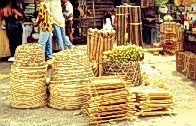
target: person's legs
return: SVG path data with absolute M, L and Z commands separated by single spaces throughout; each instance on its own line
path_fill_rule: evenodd
M 60 27 L 61 33 L 62 38 L 65 45 L 69 48 L 73 48 L 73 44 L 68 40 L 70 39 L 66 39 L 68 38 L 65 36 L 65 32 L 63 27 Z
M 15 51 L 15 41 L 13 36 L 14 34 L 13 35 L 13 30 L 10 23 L 9 22 L 6 26 L 6 33 L 9 41 L 9 45 L 11 54 L 11 57 L 14 57 Z
M 60 27 L 55 24 L 53 24 L 54 34 L 57 40 L 58 46 L 60 51 L 63 50 L 64 50 L 63 39 L 62 38 L 61 31 Z
M 46 50 L 45 48 L 46 52 L 46 57 L 48 58 L 52 58 L 52 38 L 51 34 L 53 33 L 49 32 L 48 31 L 49 36 L 46 44 Z
M 14 31 L 15 36 L 14 37 L 16 45 L 15 44 L 15 48 L 16 50 L 17 46 L 22 45 L 22 35 L 23 31 L 22 26 L 21 24 L 18 24 L 18 27 L 14 30 L 15 32 Z
M 38 38 L 38 42 L 42 47 L 44 55 L 46 53 L 45 48 L 46 50 L 46 44 L 50 36 L 49 32 L 46 32 L 40 31 L 39 40 Z
M 70 41 L 73 43 L 72 29 L 73 21 L 69 20 L 67 21 L 66 22 L 66 27 L 65 25 L 66 32 L 67 37 L 68 36 Z

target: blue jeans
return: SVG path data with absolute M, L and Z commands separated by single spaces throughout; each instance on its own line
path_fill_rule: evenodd
M 40 31 L 39 36 L 38 43 L 41 44 L 45 55 L 47 58 L 52 58 L 52 35 L 51 37 L 52 33 L 53 32 L 45 31 Z
M 73 48 L 73 45 L 65 35 L 65 31 L 63 27 L 60 27 L 55 24 L 53 24 L 54 32 L 54 34 L 57 40 L 58 46 L 60 51 L 63 50 L 64 50 L 64 46 L 63 43 L 69 48 Z

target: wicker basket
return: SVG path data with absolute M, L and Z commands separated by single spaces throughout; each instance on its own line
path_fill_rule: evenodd
M 38 44 L 32 43 L 34 44 L 25 44 L 17 47 L 16 52 L 14 58 L 15 56 L 15 62 L 13 64 L 14 66 L 21 67 L 29 67 L 40 66 L 44 66 L 45 64 L 45 57 L 42 49 L 40 45 Z
M 110 75 L 124 75 L 125 77 L 124 79 L 132 82 L 135 86 L 139 86 L 141 83 L 140 84 L 141 77 L 140 62 L 135 61 L 131 62 L 124 63 L 120 63 L 108 61 L 103 63 L 103 75 L 107 76 Z
M 89 77 L 93 77 L 93 73 L 90 68 L 89 64 L 90 64 L 87 59 L 86 55 L 83 51 L 76 49 L 72 50 L 67 50 L 60 52 L 55 55 L 55 59 L 53 63 L 53 68 L 51 78 L 51 80 L 49 84 L 50 97 L 49 98 L 49 106 L 54 108 L 61 109 L 78 109 L 82 107 L 86 102 L 89 98 L 89 96 L 87 90 L 87 86 L 89 86 Z
M 15 54 L 15 60 L 12 66 L 11 67 L 11 77 L 10 84 L 11 102 L 11 106 L 17 108 L 34 108 L 43 106 L 47 104 L 46 101 L 47 101 L 46 92 L 46 78 L 45 80 L 46 72 L 46 67 L 43 53 L 42 49 L 39 44 L 26 44 L 18 47 Z

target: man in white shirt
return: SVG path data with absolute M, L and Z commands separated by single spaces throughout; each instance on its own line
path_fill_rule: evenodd
M 73 20 L 73 7 L 69 0 L 61 0 L 62 4 L 62 9 L 63 15 L 65 19 L 66 23 L 65 21 L 66 27 L 65 25 L 66 34 L 69 38 L 70 41 L 73 42 L 72 30 Z
M 70 49 L 74 47 L 73 45 L 65 35 L 65 29 L 64 31 L 65 24 L 65 20 L 63 16 L 61 4 L 61 1 L 59 0 L 47 0 L 47 1 L 50 5 L 50 9 L 53 22 L 54 36 L 56 37 L 58 44 L 59 50 L 64 50 L 64 47 L 63 42 L 69 49 L 70 47 Z

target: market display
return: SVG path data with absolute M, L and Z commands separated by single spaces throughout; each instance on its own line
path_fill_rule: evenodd
M 196 54 L 186 51 L 185 52 L 181 51 L 182 52 L 177 52 L 176 59 L 176 70 L 181 73 L 183 73 L 185 76 L 194 80 L 196 80 Z
M 144 52 L 142 48 L 142 47 L 134 45 L 135 44 L 131 45 L 132 44 L 128 45 L 124 46 L 125 45 L 115 47 L 114 49 L 107 51 L 104 52 L 103 54 L 104 54 L 103 58 L 110 61 L 115 62 L 125 63 L 131 61 L 139 61 L 143 58 Z
M 180 29 L 178 29 L 177 32 L 177 40 L 176 47 L 176 51 L 183 51 L 184 49 L 183 48 L 184 44 L 183 46 L 184 38 L 184 30 Z
M 33 108 L 40 107 L 46 105 L 46 82 L 45 78 L 46 74 L 46 68 L 45 59 L 41 46 L 38 44 L 26 44 L 17 47 L 15 55 L 15 60 L 12 66 L 11 67 L 11 77 L 10 84 L 11 102 L 11 106 L 17 108 Z
M 171 110 L 173 109 L 175 104 L 174 103 L 174 98 L 172 94 L 168 91 L 160 88 L 149 86 L 146 86 L 142 87 L 130 88 L 128 91 L 131 93 L 135 93 L 138 104 L 136 107 L 137 108 L 139 112 L 138 112 L 134 115 L 143 116 L 147 116 L 160 115 L 171 114 L 175 113 Z
M 152 85 L 157 86 L 161 88 L 165 88 L 165 85 L 166 77 L 161 74 L 159 70 L 158 72 L 158 70 L 151 67 L 147 64 L 142 64 L 141 66 L 141 70 L 142 80 L 145 86 Z
M 82 107 L 88 99 L 88 95 L 87 88 L 86 88 L 89 84 L 89 77 L 93 77 L 93 73 L 90 67 L 89 68 L 89 63 L 87 59 L 87 57 L 83 51 L 78 49 L 73 49 L 75 50 L 65 50 L 56 54 L 55 59 L 53 63 L 53 66 L 51 78 L 49 85 L 49 90 L 50 94 L 49 99 L 49 106 L 59 109 L 78 109 Z
M 143 40 L 142 33 L 142 28 L 141 11 L 141 7 L 139 6 L 117 6 L 116 9 L 117 27 L 116 25 L 117 30 L 116 41 L 117 39 L 117 44 L 118 46 L 122 45 L 133 44 L 138 45 L 142 45 Z
M 127 97 L 128 93 L 124 84 L 120 77 L 116 76 L 103 76 L 101 77 L 96 77 L 90 78 L 91 82 L 92 85 L 88 88 L 91 90 L 89 90 L 92 97 L 91 98 L 88 102 L 87 106 L 85 108 L 84 112 L 85 112 L 89 115 L 90 119 L 90 123 L 102 123 L 111 121 L 115 121 L 129 119 L 133 114 L 128 112 L 131 110 L 135 108 L 134 105 L 128 103 Z
M 175 22 L 163 22 L 160 26 L 161 40 L 161 44 L 163 48 L 162 52 L 161 50 L 160 53 L 165 55 L 166 54 L 170 54 L 172 55 L 176 53 L 176 46 L 178 42 L 177 37 L 177 32 L 180 26 L 180 24 Z
M 141 47 L 134 45 L 130 45 L 124 46 L 124 45 L 122 46 L 118 46 L 113 49 L 109 51 L 104 52 L 103 61 L 103 75 L 107 76 L 110 75 L 120 75 L 125 76 L 125 80 L 130 80 L 132 84 L 133 84 L 136 86 L 140 85 L 141 74 L 140 67 L 140 60 L 142 60 L 144 55 L 143 55 L 144 53 L 142 47 Z
M 113 49 L 113 45 L 114 45 L 116 31 L 114 30 L 105 30 L 91 29 L 92 28 L 88 29 L 87 46 L 87 51 L 88 57 L 91 62 L 95 61 L 97 67 L 95 67 L 94 73 L 96 76 L 101 75 L 102 67 L 102 60 L 103 52 L 109 50 Z

